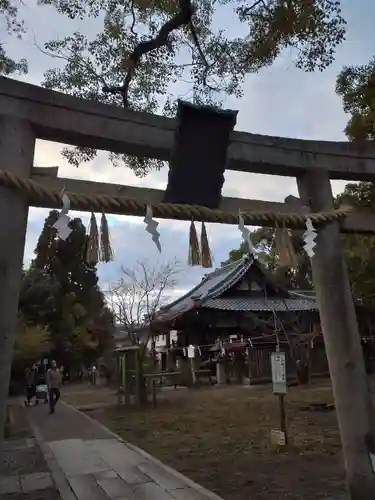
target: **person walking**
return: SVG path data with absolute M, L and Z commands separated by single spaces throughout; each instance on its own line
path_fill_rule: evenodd
M 95 387 L 97 380 L 97 369 L 95 363 L 92 367 L 91 372 L 91 382 Z
M 26 391 L 25 407 L 27 407 L 31 406 L 32 399 L 36 396 L 37 374 L 36 368 L 34 364 L 32 367 L 28 367 L 25 371 Z
M 50 369 L 48 369 L 46 376 L 46 380 L 48 388 L 49 400 L 50 414 L 55 413 L 55 408 L 58 401 L 60 397 L 60 390 L 62 381 L 62 377 L 60 371 L 57 367 L 56 361 L 52 361 Z

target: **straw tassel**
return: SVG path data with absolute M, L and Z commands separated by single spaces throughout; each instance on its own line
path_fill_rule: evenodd
M 101 217 L 100 232 L 100 260 L 107 263 L 114 260 L 113 250 L 111 246 L 108 223 L 106 216 L 103 212 Z
M 278 223 L 276 223 L 275 232 L 275 248 L 278 259 L 278 263 L 280 267 L 287 267 L 289 263 L 288 258 L 288 257 L 284 244 L 283 230 L 279 227 Z
M 281 227 L 276 223 L 275 233 L 275 237 L 276 251 L 278 256 L 279 262 L 280 267 L 288 267 L 295 268 L 297 265 L 297 257 L 293 247 L 289 233 L 285 226 Z
M 99 261 L 99 239 L 98 228 L 94 212 L 92 213 L 90 218 L 89 231 L 87 240 L 86 255 L 86 260 L 87 264 L 92 265 L 96 265 Z
M 211 251 L 209 245 L 207 234 L 206 227 L 204 222 L 202 222 L 201 231 L 201 264 L 203 268 L 212 268 L 213 264 Z
M 283 228 L 284 232 L 284 236 L 285 246 L 287 250 L 289 261 L 289 267 L 293 268 L 294 269 L 298 267 L 298 258 L 294 248 L 289 230 L 285 227 L 285 223 Z
M 189 235 L 189 249 L 188 264 L 192 266 L 195 266 L 200 265 L 200 252 L 198 238 L 196 230 L 194 223 L 194 221 L 191 221 Z

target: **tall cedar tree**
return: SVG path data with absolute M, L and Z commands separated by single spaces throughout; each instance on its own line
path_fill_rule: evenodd
M 98 355 L 111 343 L 113 327 L 113 316 L 106 306 L 103 294 L 98 285 L 97 271 L 95 266 L 89 266 L 84 259 L 84 251 L 87 238 L 85 227 L 79 217 L 71 220 L 70 225 L 72 232 L 66 241 L 59 239 L 53 225 L 58 217 L 58 211 L 51 211 L 46 219 L 35 250 L 36 256 L 31 265 L 31 272 L 42 271 L 44 275 L 49 276 L 52 282 L 58 285 L 55 289 L 57 306 L 50 313 L 48 320 L 51 333 L 51 338 L 54 349 L 54 354 L 64 362 L 75 360 L 76 362 L 87 361 L 87 356 L 92 357 Z

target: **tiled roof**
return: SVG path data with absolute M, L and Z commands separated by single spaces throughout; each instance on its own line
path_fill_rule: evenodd
M 195 287 L 182 297 L 160 310 L 155 319 L 161 321 L 174 318 L 180 314 L 186 312 L 195 306 L 196 300 L 200 301 L 202 305 L 209 298 L 214 298 L 220 295 L 240 280 L 250 268 L 254 261 L 254 256 L 247 255 L 238 260 L 220 268 L 209 274 Z
M 157 313 L 154 319 L 155 322 L 171 321 L 178 316 L 196 307 L 198 300 L 200 308 L 209 308 L 226 310 L 247 311 L 285 311 L 316 310 L 316 301 L 303 294 L 289 292 L 290 298 L 284 299 L 280 298 L 272 299 L 245 297 L 219 298 L 222 294 L 233 286 L 244 277 L 247 272 L 256 261 L 253 255 L 249 254 L 238 260 L 216 270 L 208 275 L 195 287 L 182 297 L 163 308 Z
M 209 299 L 204 303 L 204 307 L 216 309 L 238 311 L 292 311 L 315 310 L 317 309 L 315 301 L 310 299 L 273 299 L 253 298 L 237 297 L 229 298 L 221 298 Z

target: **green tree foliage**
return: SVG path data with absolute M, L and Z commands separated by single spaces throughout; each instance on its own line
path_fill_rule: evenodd
M 13 358 L 12 369 L 13 375 L 23 373 L 24 369 L 37 361 L 50 350 L 51 346 L 50 327 L 50 323 L 57 308 L 57 286 L 48 275 L 41 271 L 36 269 L 31 269 L 23 272 L 19 298 L 19 312 Z
M 18 6 L 19 2 L 12 0 L 0 0 L 0 29 L 2 34 L 5 33 L 21 38 L 24 33 L 24 24 L 19 18 Z M 27 63 L 25 59 L 21 59 L 20 61 L 15 61 L 7 55 L 4 45 L 0 42 L 0 75 L 8 75 L 14 73 L 27 73 Z
M 373 237 L 364 235 L 343 235 L 344 250 L 350 277 L 353 294 L 356 299 L 371 307 L 375 307 L 375 241 Z M 358 209 L 375 212 L 375 188 L 373 183 L 369 182 L 361 182 L 357 184 L 352 183 L 347 184 L 343 192 L 337 198 L 337 203 L 347 203 Z
M 190 0 L 134 0 L 127 2 L 114 2 L 110 0 L 40 0 L 39 4 L 54 6 L 58 11 L 72 19 L 103 19 L 102 30 L 91 39 L 78 32 L 63 39 L 49 41 L 44 48 L 45 52 L 66 62 L 65 66 L 49 70 L 45 75 L 44 86 L 77 96 L 133 109 L 170 115 L 174 113 L 176 96 L 173 85 L 177 82 L 184 82 L 184 97 L 198 103 L 221 105 L 224 94 L 240 97 L 245 76 L 271 64 L 286 49 L 294 51 L 296 66 L 306 71 L 323 70 L 333 61 L 336 47 L 345 37 L 345 22 L 341 15 L 340 2 L 329 0 L 259 0 L 251 2 L 240 0 L 201 0 L 193 4 Z M 230 37 L 215 21 L 215 14 L 222 8 L 228 8 L 228 3 L 244 29 L 244 37 Z M 142 159 L 110 153 L 111 160 L 116 164 L 124 162 L 139 175 L 144 175 L 152 168 L 159 168 L 162 164 L 156 160 Z M 78 165 L 95 157 L 97 151 L 86 148 L 67 148 L 63 153 L 71 163 Z
M 58 294 L 60 287 L 57 281 L 43 270 L 33 267 L 28 270 L 24 271 L 20 290 L 19 301 L 19 309 L 26 321 L 34 325 L 49 325 L 58 309 Z
M 352 291 L 354 298 L 363 304 L 371 307 L 375 307 L 375 240 L 372 236 L 344 234 L 342 238 L 345 258 L 348 268 Z M 252 242 L 257 255 L 269 271 L 273 272 L 277 281 L 282 282 L 288 286 L 303 289 L 309 289 L 312 285 L 312 281 L 310 260 L 302 247 L 301 232 L 292 231 L 292 243 L 298 258 L 298 269 L 280 269 L 277 265 L 277 260 L 274 235 L 274 230 L 270 228 L 260 228 L 252 233 Z M 335 205 L 348 204 L 359 210 L 375 212 L 375 185 L 370 182 L 348 183 L 343 192 L 336 197 Z M 222 264 L 225 264 L 236 260 L 246 253 L 246 247 L 242 244 L 239 249 L 229 251 L 229 259 Z
M 362 140 L 366 139 L 373 140 L 375 136 L 375 57 L 369 63 L 365 65 L 345 67 L 338 76 L 336 83 L 336 92 L 342 98 L 344 111 L 351 116 L 345 129 L 345 132 L 349 139 L 354 140 Z
M 298 264 L 296 268 L 287 268 L 278 266 L 278 255 L 275 238 L 275 229 L 266 227 L 257 229 L 251 233 L 251 238 L 255 253 L 258 259 L 268 271 L 274 274 L 275 278 L 279 283 L 291 288 L 308 289 L 312 288 L 312 281 L 310 261 L 303 249 L 302 235 L 302 231 L 294 231 L 290 233 L 291 237 L 291 242 L 296 255 Z M 222 263 L 222 266 L 230 262 L 237 260 L 247 253 L 247 247 L 243 242 L 239 248 L 230 251 L 228 260 Z
M 48 328 L 45 326 L 31 324 L 26 322 L 24 318 L 20 316 L 17 329 L 14 348 L 13 359 L 13 369 L 18 368 L 23 369 L 41 359 L 50 349 L 50 334 Z
M 112 341 L 113 325 L 113 318 L 105 303 L 104 297 L 99 288 L 96 267 L 85 264 L 84 251 L 87 237 L 85 227 L 80 219 L 73 219 L 70 223 L 72 233 L 66 241 L 59 239 L 53 226 L 58 216 L 58 211 L 51 211 L 46 220 L 35 250 L 35 257 L 29 271 L 25 273 L 20 299 L 20 309 L 26 318 L 35 324 L 46 324 L 50 330 L 51 346 L 55 357 L 65 364 L 76 364 L 89 361 L 105 350 Z
M 246 246 L 243 242 L 239 248 L 230 250 L 228 259 L 224 261 L 221 263 L 221 267 L 225 266 L 240 259 L 241 258 L 247 253 Z

